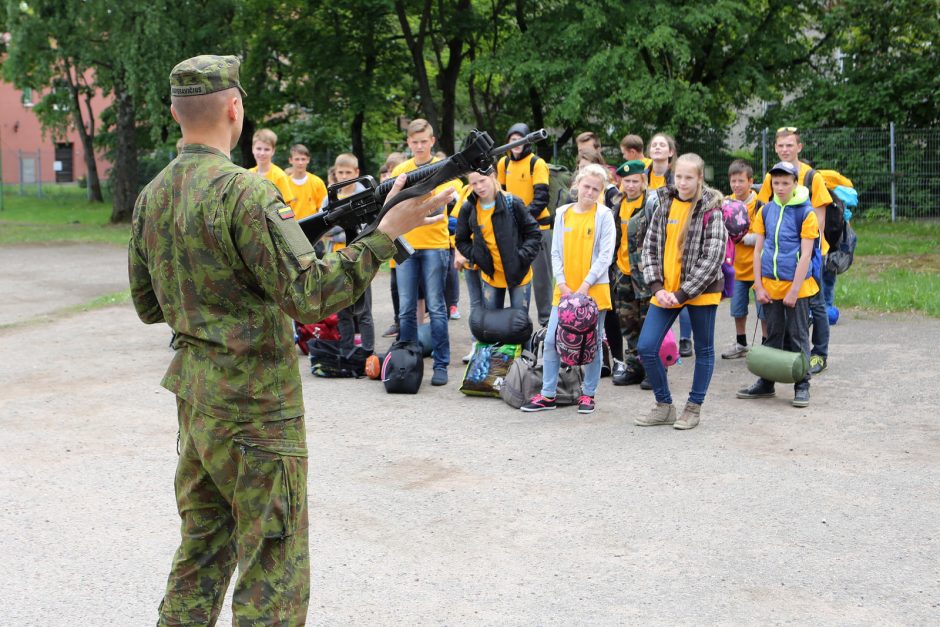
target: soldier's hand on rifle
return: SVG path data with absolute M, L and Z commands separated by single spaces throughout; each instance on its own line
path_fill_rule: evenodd
M 449 186 L 446 190 L 434 195 L 428 195 L 403 201 L 392 208 L 384 215 L 377 228 L 392 239 L 399 237 L 418 227 L 435 223 L 445 219 L 445 214 L 430 215 L 436 210 L 452 201 L 457 193 Z M 400 192 L 406 182 L 406 174 L 400 174 L 396 180 L 386 199 L 386 203 Z

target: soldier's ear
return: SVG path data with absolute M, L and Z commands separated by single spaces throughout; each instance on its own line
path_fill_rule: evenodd
M 171 115 L 175 121 L 179 124 L 180 124 L 180 120 L 179 115 L 174 105 L 171 103 L 170 107 Z

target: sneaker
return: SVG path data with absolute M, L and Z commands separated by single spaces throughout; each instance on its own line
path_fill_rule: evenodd
M 471 360 L 475 351 L 472 348 L 469 353 L 466 355 L 462 357 L 462 361 L 464 364 L 468 364 Z
M 652 390 L 652 386 L 648 379 L 648 377 L 644 377 L 640 383 L 640 388 L 644 390 Z
M 595 402 L 593 397 L 582 394 L 579 398 L 578 405 L 578 413 L 585 414 L 589 414 L 594 412 L 596 407 Z
M 386 330 L 383 334 L 383 337 L 395 337 L 399 335 L 400 326 L 396 323 L 392 323 Z
M 446 368 L 435 368 L 431 380 L 431 385 L 436 386 L 442 386 L 448 383 L 448 374 Z
M 689 402 L 688 401 L 681 415 L 675 422 L 673 426 L 675 429 L 684 430 L 695 428 L 700 423 L 700 417 L 701 405 Z
M 461 318 L 461 315 L 456 305 L 452 305 L 449 310 L 449 318 L 452 320 L 457 320 Z
M 745 399 L 766 398 L 774 397 L 775 393 L 774 382 L 759 378 L 755 383 L 748 387 L 740 389 L 736 394 L 737 398 Z
M 812 355 L 810 359 L 810 374 L 816 375 L 827 369 L 827 358 L 819 355 Z
M 676 420 L 676 410 L 674 405 L 670 403 L 658 403 L 658 401 L 648 416 L 636 418 L 634 424 L 638 426 L 648 426 L 671 425 L 675 424 Z
M 746 346 L 735 342 L 730 349 L 721 355 L 722 359 L 737 359 L 745 357 L 750 349 Z
M 794 397 L 791 403 L 794 407 L 808 407 L 810 398 L 809 391 L 809 385 L 806 384 L 795 386 Z
M 693 353 L 693 344 L 691 339 L 680 339 L 679 344 L 679 353 L 680 357 L 690 357 Z
M 532 398 L 530 402 L 524 405 L 520 409 L 524 412 L 536 412 L 546 410 L 552 410 L 557 407 L 555 398 L 547 398 L 538 393 L 537 395 Z

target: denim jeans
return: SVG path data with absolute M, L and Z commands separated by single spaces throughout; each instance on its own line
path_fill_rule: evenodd
M 691 339 L 693 333 L 692 324 L 690 320 L 690 316 L 687 310 L 684 308 L 680 311 L 679 318 L 679 324 L 680 328 L 679 339 Z
M 558 323 L 558 306 L 552 306 L 547 331 L 545 336 L 543 354 L 543 379 L 541 395 L 548 398 L 554 398 L 556 394 L 558 376 L 561 365 L 560 357 L 557 352 L 555 339 Z M 584 367 L 584 376 L 582 386 L 582 394 L 594 397 L 600 378 L 603 356 L 603 333 L 606 310 L 599 311 L 596 331 L 598 340 L 598 347 L 594 360 Z
M 472 317 L 474 311 L 483 308 L 483 301 L 481 284 L 480 271 L 476 270 L 464 269 L 462 272 L 465 279 L 470 309 L 469 316 Z M 471 334 L 472 340 L 477 340 Z
M 668 384 L 665 368 L 660 359 L 659 353 L 662 342 L 666 334 L 682 310 L 688 311 L 695 354 L 695 361 L 692 384 L 688 399 L 690 403 L 703 404 L 714 368 L 714 334 L 717 305 L 696 306 L 688 305 L 681 308 L 664 308 L 651 304 L 639 337 L 638 352 L 653 390 L 657 403 L 673 403 Z
M 373 353 L 375 344 L 374 340 L 375 336 L 374 322 L 372 315 L 372 298 L 371 284 L 353 305 L 338 312 L 338 329 L 340 333 L 340 348 L 346 354 L 354 349 L 354 339 L 357 322 L 360 330 L 362 349 L 369 353 Z
M 730 310 L 732 318 L 747 318 L 750 298 L 754 281 L 743 281 L 735 279 L 734 284 L 734 291 L 730 301 Z M 764 320 L 765 317 L 762 304 L 755 297 L 756 312 L 759 320 Z
M 482 280 L 482 298 L 484 308 L 492 310 L 504 308 L 506 294 L 508 293 L 511 308 L 528 311 L 531 286 L 529 284 L 518 286 L 511 288 L 496 288 Z
M 400 340 L 405 341 L 417 341 L 417 302 L 419 295 L 419 285 L 423 286 L 426 303 L 429 312 L 433 347 L 434 368 L 445 368 L 449 365 L 450 353 L 448 330 L 448 314 L 445 302 L 445 281 L 449 256 L 449 249 L 419 249 L 404 262 L 398 265 L 396 270 L 400 304 Z
M 459 303 L 460 288 L 458 271 L 454 265 L 455 249 L 450 249 L 445 285 L 445 296 L 448 313 L 451 306 L 457 306 Z
M 811 354 L 819 356 L 828 359 L 828 349 L 830 333 L 828 314 L 822 290 L 813 296 L 809 298 L 809 305 L 812 321 L 812 337 L 811 335 L 812 347 Z
M 833 273 L 829 272 L 824 269 L 822 276 L 822 285 L 820 286 L 823 293 L 823 298 L 827 308 L 834 306 L 835 288 L 837 275 Z

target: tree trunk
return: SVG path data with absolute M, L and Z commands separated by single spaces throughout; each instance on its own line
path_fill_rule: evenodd
M 94 119 L 90 104 L 90 97 L 87 103 L 88 112 L 91 117 L 89 126 L 86 126 L 82 110 L 79 90 L 81 75 L 81 71 L 79 67 L 74 68 L 75 77 L 72 76 L 73 68 L 67 59 L 64 63 L 64 68 L 69 91 L 72 102 L 71 108 L 73 116 L 73 120 L 83 148 L 84 158 L 86 169 L 86 197 L 89 202 L 103 202 L 103 198 L 94 150 Z
M 369 165 L 366 159 L 364 144 L 363 133 L 364 121 L 365 115 L 363 111 L 357 111 L 353 118 L 351 126 L 351 134 L 352 150 L 358 160 L 359 164 L 360 175 L 364 175 L 370 172 Z
M 422 14 L 417 35 L 412 31 L 408 18 L 406 9 L 402 0 L 396 0 L 394 4 L 397 17 L 410 52 L 418 88 L 419 95 L 420 109 L 435 131 L 440 131 L 440 121 L 436 104 L 433 98 L 424 58 L 424 49 L 427 33 L 431 20 L 431 0 L 425 0 L 422 5 Z
M 119 83 L 115 89 L 115 101 L 117 111 L 115 163 L 112 170 L 111 183 L 113 209 L 110 219 L 110 223 L 130 222 L 138 190 L 138 159 L 136 129 L 136 112 L 132 98 L 124 86 Z
M 441 128 L 439 138 L 439 144 L 442 150 L 449 155 L 455 154 L 455 134 L 457 85 L 464 56 L 464 39 L 462 34 L 456 34 L 447 42 L 448 56 L 447 66 L 439 67 L 438 84 L 442 94 L 441 115 Z M 464 16 L 468 16 L 470 9 L 470 0 L 459 0 L 455 8 L 454 19 L 455 23 L 466 23 Z

